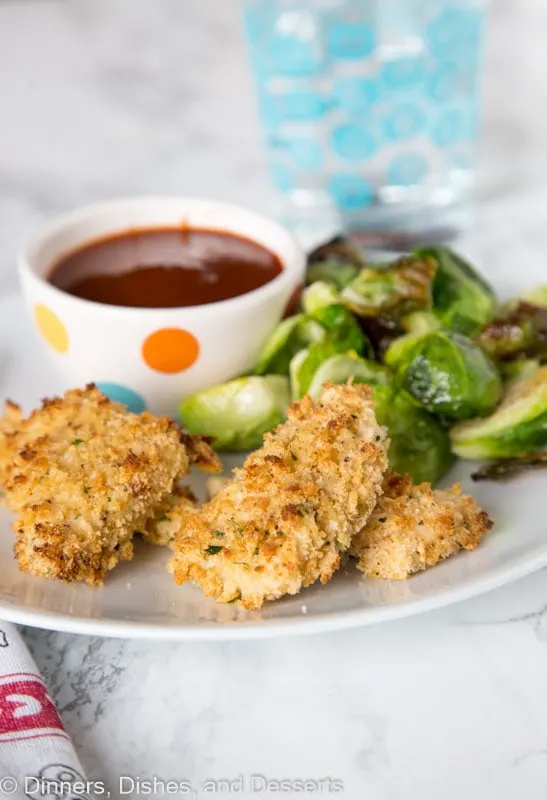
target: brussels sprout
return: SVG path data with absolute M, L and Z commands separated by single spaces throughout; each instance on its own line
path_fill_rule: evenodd
M 257 448 L 261 445 L 263 434 L 271 430 L 284 419 L 286 410 L 290 402 L 289 383 L 287 378 L 275 375 L 262 377 L 253 376 L 241 378 L 207 389 L 188 398 L 180 404 L 180 413 L 183 423 L 190 433 L 198 433 L 214 437 L 216 449 L 237 451 Z
M 352 314 L 344 306 L 336 305 L 319 308 L 314 315 L 314 319 L 322 325 L 326 332 L 324 339 L 318 341 L 301 351 L 295 354 L 290 364 L 291 392 L 294 399 L 302 397 L 308 390 L 313 376 L 322 363 L 334 355 L 355 351 L 358 355 L 372 353 L 371 348 L 366 338 Z
M 339 294 L 332 285 L 323 281 L 317 281 L 303 290 L 301 297 L 302 310 L 306 313 L 312 314 L 321 308 L 341 303 Z
M 355 383 L 380 384 L 388 384 L 391 379 L 390 371 L 375 362 L 360 358 L 356 353 L 350 352 L 343 354 L 331 356 L 321 364 L 314 374 L 308 389 L 310 396 L 315 399 L 320 395 L 324 383 L 340 384 L 345 383 L 348 379 L 353 378 Z
M 404 330 L 408 333 L 421 335 L 441 329 L 441 323 L 433 311 L 416 311 L 406 316 L 401 319 L 401 324 Z
M 520 359 L 514 361 L 502 362 L 500 365 L 500 370 L 503 380 L 508 384 L 525 377 L 528 377 L 535 373 L 540 365 L 539 359 Z
M 470 264 L 447 247 L 428 247 L 415 250 L 417 256 L 423 258 L 430 257 L 436 261 L 437 269 L 433 284 L 433 307 L 442 324 L 446 328 L 471 336 L 478 332 L 494 316 L 496 309 L 496 298 L 492 289 L 474 269 Z
M 525 377 L 511 384 L 502 402 L 493 414 L 483 419 L 474 420 L 456 425 L 451 431 L 452 450 L 462 458 L 477 459 L 488 459 L 509 458 L 528 454 L 547 444 L 547 367 L 539 367 L 533 375 Z
M 351 281 L 365 265 L 365 258 L 360 248 L 343 237 L 337 237 L 315 249 L 308 257 L 308 262 L 306 278 L 306 283 L 311 284 L 317 281 L 323 281 L 331 283 L 339 290 L 348 285 Z
M 324 327 L 304 314 L 299 314 L 283 320 L 277 327 L 263 349 L 258 362 L 253 371 L 256 375 L 273 374 L 288 375 L 289 365 L 294 354 L 311 343 L 321 340 L 326 335 Z
M 541 328 L 542 317 L 545 313 L 541 308 L 523 301 L 508 306 L 502 315 L 498 316 L 485 325 L 474 340 L 494 359 L 503 359 L 520 354 L 539 352 L 547 349 L 544 333 Z
M 395 391 L 389 386 L 374 386 L 374 393 L 376 408 L 376 415 L 379 422 L 388 428 L 390 439 L 388 458 L 392 469 L 402 474 L 408 473 L 415 483 L 426 481 L 435 484 L 446 472 L 453 462 L 448 435 L 435 417 L 415 405 L 413 399 L 404 391 Z
M 436 261 L 428 257 L 405 256 L 389 266 L 379 268 L 365 267 L 341 293 L 342 300 L 358 315 L 368 317 L 405 315 L 419 309 L 428 309 L 432 307 L 432 299 L 431 288 L 436 269 Z
M 480 347 L 463 335 L 447 332 L 434 332 L 419 338 L 404 354 L 398 362 L 396 380 L 398 386 L 405 389 L 426 409 L 449 418 L 462 419 L 488 414 L 499 402 L 502 391 L 501 377 L 496 367 Z
M 547 451 L 540 451 L 540 452 L 512 458 L 498 460 L 484 465 L 474 472 L 471 476 L 472 480 L 476 481 L 487 480 L 500 480 L 513 477 L 527 471 L 534 471 L 547 469 Z
M 395 370 L 400 362 L 404 360 L 415 344 L 423 338 L 421 334 L 412 334 L 408 333 L 393 340 L 386 350 L 383 356 L 384 363 L 391 369 Z

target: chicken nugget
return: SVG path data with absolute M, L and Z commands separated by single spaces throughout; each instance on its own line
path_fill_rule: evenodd
M 376 422 L 371 389 L 361 385 L 326 386 L 324 393 L 316 404 L 307 396 L 289 409 L 287 421 L 265 437 L 263 447 L 248 457 L 244 465 L 213 499 L 195 512 L 184 514 L 174 544 L 175 553 L 170 562 L 170 569 L 177 584 L 190 580 L 200 586 L 206 594 L 221 602 L 238 602 L 246 609 L 258 609 L 264 601 L 295 593 L 318 580 L 326 584 L 340 565 L 340 556 L 349 548 L 352 537 L 364 524 L 372 512 L 381 490 L 383 474 L 387 467 L 387 431 Z
M 0 419 L 0 491 L 2 491 L 7 478 L 10 463 L 12 459 L 14 451 L 14 443 L 16 435 L 19 431 L 23 415 L 19 406 L 8 399 L 5 403 L 4 415 Z
M 153 516 L 149 518 L 142 533 L 143 537 L 147 542 L 159 546 L 171 546 L 186 514 L 194 512 L 198 506 L 196 497 L 188 487 L 177 485 L 156 508 Z
M 215 467 L 215 457 L 206 443 L 188 440 L 174 422 L 145 413 L 138 415 L 127 411 L 124 406 L 110 401 L 93 384 L 82 390 L 71 390 L 62 397 L 44 401 L 41 407 L 22 420 L 9 446 L 13 454 L 5 470 L 7 503 L 16 515 L 14 529 L 16 536 L 15 553 L 21 569 L 42 577 L 57 578 L 63 581 L 84 581 L 93 585 L 101 584 L 106 573 L 124 559 L 131 559 L 133 552 L 131 540 L 135 532 L 144 529 L 147 521 L 195 459 L 210 469 Z
M 459 484 L 447 490 L 433 490 L 429 483 L 414 485 L 410 477 L 388 472 L 384 484 L 384 492 L 366 525 L 357 533 L 352 542 L 350 553 L 358 559 L 357 566 L 367 577 L 402 580 L 419 571 L 427 569 L 462 549 L 473 550 L 478 546 L 484 534 L 489 531 L 493 524 L 487 513 L 483 511 L 472 497 L 461 494 Z

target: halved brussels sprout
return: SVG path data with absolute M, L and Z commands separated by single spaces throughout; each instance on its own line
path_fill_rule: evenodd
M 388 456 L 390 467 L 397 472 L 410 475 L 415 483 L 426 481 L 434 484 L 447 472 L 454 460 L 450 450 L 450 443 L 448 435 L 436 418 L 416 405 L 411 397 L 405 391 L 397 391 L 388 386 L 374 386 L 374 394 L 376 405 L 376 415 L 379 422 L 388 428 L 390 440 Z
M 510 304 L 506 307 L 504 312 L 486 324 L 478 334 L 475 340 L 493 359 L 503 359 L 515 356 L 519 354 L 530 354 L 547 350 L 547 345 L 545 333 L 542 329 L 542 317 L 545 316 L 545 311 L 536 306 L 524 301 Z
M 397 369 L 399 363 L 405 359 L 407 354 L 411 351 L 415 344 L 422 339 L 422 335 L 409 333 L 398 337 L 393 340 L 386 350 L 383 356 L 383 361 L 389 368 L 393 370 Z
M 540 365 L 539 359 L 520 359 L 514 361 L 502 362 L 500 365 L 500 370 L 502 377 L 506 384 L 510 384 L 515 381 L 530 376 L 536 372 Z
M 471 336 L 478 332 L 484 325 L 492 319 L 496 311 L 496 297 L 491 287 L 474 269 L 467 261 L 447 247 L 428 247 L 415 249 L 415 254 L 422 258 L 433 258 L 438 266 L 433 283 L 433 307 L 443 326 L 448 329 Z
M 502 402 L 493 414 L 488 417 L 459 424 L 452 428 L 450 435 L 454 452 L 462 458 L 475 459 L 493 459 L 514 457 L 527 454 L 547 444 L 547 367 L 540 367 L 533 374 L 511 384 Z
M 326 335 L 324 327 L 304 314 L 299 314 L 284 319 L 277 327 L 267 342 L 253 371 L 255 375 L 275 374 L 284 375 L 288 374 L 290 362 L 295 353 L 312 343 L 323 339 Z
M 495 407 L 501 398 L 502 386 L 500 374 L 493 363 L 480 347 L 463 335 L 447 332 L 434 332 L 419 338 L 404 354 L 397 364 L 396 384 L 405 389 L 428 411 L 455 419 L 464 419 L 487 414 Z
M 426 311 L 417 311 L 407 315 L 401 319 L 401 324 L 404 330 L 408 333 L 421 335 L 441 329 L 441 324 L 438 318 L 433 311 Z
M 321 308 L 341 303 L 339 294 L 332 284 L 322 281 L 317 281 L 312 284 L 303 290 L 301 297 L 302 310 L 306 313 L 312 314 Z
M 436 269 L 436 261 L 429 257 L 406 256 L 385 267 L 365 267 L 341 293 L 342 300 L 357 314 L 364 317 L 391 316 L 402 316 L 420 309 L 429 309 L 433 306 L 431 288 Z
M 190 433 L 200 434 L 215 437 L 214 445 L 216 449 L 233 451 L 253 449 L 261 446 L 263 434 L 271 430 L 284 420 L 286 410 L 290 403 L 289 381 L 285 376 L 269 375 L 264 377 L 253 376 L 241 378 L 207 389 L 188 398 L 180 404 L 180 415 L 185 426 Z
M 354 351 L 329 357 L 321 364 L 314 374 L 308 389 L 308 393 L 313 399 L 317 399 L 321 393 L 324 383 L 341 384 L 346 383 L 348 379 L 353 378 L 355 383 L 380 384 L 388 384 L 392 378 L 389 370 L 375 362 L 360 358 Z
M 350 241 L 342 237 L 337 237 L 313 250 L 308 257 L 308 262 L 306 278 L 306 283 L 311 284 L 317 281 L 325 281 L 331 283 L 339 290 L 345 287 L 358 273 L 366 264 L 365 258 L 361 249 Z

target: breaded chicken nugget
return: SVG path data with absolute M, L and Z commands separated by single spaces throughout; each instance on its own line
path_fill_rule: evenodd
M 357 567 L 368 577 L 402 580 L 417 572 L 432 566 L 462 549 L 475 550 L 483 536 L 493 525 L 487 513 L 483 511 L 472 497 L 461 494 L 458 484 L 448 490 L 432 490 L 430 483 L 414 485 L 409 476 L 402 476 L 389 472 L 384 483 L 384 492 L 368 522 L 353 539 L 350 553 L 358 559 Z
M 142 533 L 145 540 L 152 544 L 160 546 L 169 546 L 173 543 L 176 533 L 180 529 L 183 519 L 187 514 L 195 512 L 198 506 L 196 497 L 188 487 L 177 485 L 156 508 L 153 517 L 149 518 Z
M 7 478 L 8 469 L 13 456 L 15 435 L 18 433 L 23 415 L 19 406 L 8 399 L 5 403 L 4 415 L 0 419 L 0 491 L 3 491 L 3 487 Z
M 185 514 L 174 543 L 175 554 L 169 564 L 176 583 L 192 580 L 208 595 L 222 602 L 238 602 L 246 609 L 258 609 L 264 601 L 295 593 L 319 579 L 325 584 L 339 567 L 341 554 L 348 549 L 352 538 L 371 514 L 381 490 L 382 478 L 387 466 L 387 431 L 376 422 L 370 388 L 365 386 L 327 386 L 321 398 L 316 404 L 308 397 L 290 407 L 287 421 L 265 437 L 263 447 L 248 457 L 242 469 L 235 471 L 235 477 L 208 503 L 195 513 Z
M 212 469 L 217 461 L 206 443 L 190 440 L 168 418 L 157 418 L 147 413 L 137 415 L 129 412 L 121 405 L 110 401 L 91 384 L 84 390 L 71 390 L 62 397 L 44 401 L 42 407 L 20 422 L 10 446 L 14 454 L 7 468 L 5 489 L 8 503 L 17 516 L 14 525 L 16 536 L 15 552 L 21 568 L 37 576 L 101 584 L 105 574 L 121 560 L 131 558 L 133 551 L 131 540 L 135 531 L 144 529 L 148 519 L 171 491 L 177 480 L 187 472 L 191 461 L 196 460 Z

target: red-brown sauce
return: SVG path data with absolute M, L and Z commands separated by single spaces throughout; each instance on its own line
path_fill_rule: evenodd
M 135 307 L 159 308 L 193 306 L 211 303 L 243 295 L 273 280 L 283 269 L 277 256 L 255 242 L 226 232 L 195 229 L 155 228 L 154 229 L 132 230 L 90 242 L 64 256 L 53 265 L 48 282 L 72 295 L 104 304 Z

